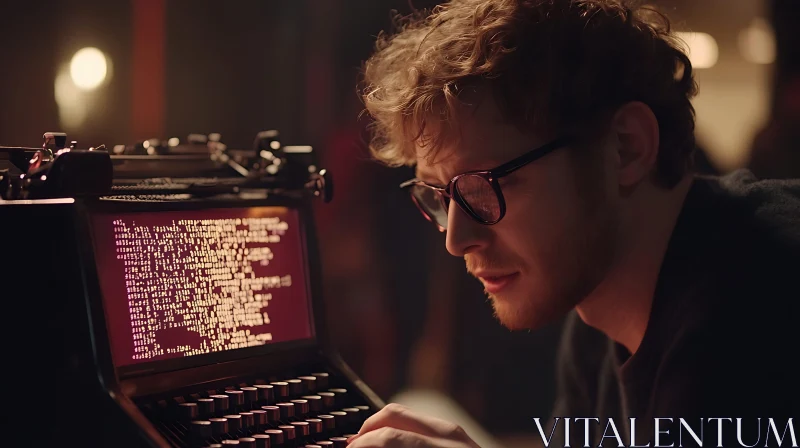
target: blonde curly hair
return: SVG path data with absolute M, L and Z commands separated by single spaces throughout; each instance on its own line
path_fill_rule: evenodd
M 487 86 L 506 119 L 524 130 L 557 133 L 587 134 L 620 105 L 630 101 L 642 101 L 653 110 L 660 127 L 658 173 L 666 185 L 673 186 L 690 169 L 694 146 L 694 110 L 690 101 L 697 91 L 690 62 L 680 42 L 671 31 L 669 20 L 653 8 L 635 5 L 624 0 L 453 0 L 430 11 L 397 18 L 397 33 L 378 35 L 375 53 L 365 62 L 361 93 L 367 112 L 373 119 L 370 149 L 377 159 L 391 166 L 413 165 L 416 161 L 415 145 L 427 148 L 429 155 L 435 155 L 456 125 L 451 119 L 461 91 L 469 87 Z

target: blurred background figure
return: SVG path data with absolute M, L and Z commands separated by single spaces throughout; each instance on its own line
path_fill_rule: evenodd
M 800 140 L 800 77 L 800 33 L 797 29 L 797 24 L 800 19 L 800 12 L 796 3 L 789 0 L 771 0 L 770 16 L 776 38 L 776 58 L 772 74 L 771 103 L 768 121 L 755 137 L 749 167 L 757 175 L 761 177 L 787 178 L 800 176 L 800 149 L 797 144 Z
M 362 61 L 371 53 L 377 33 L 392 29 L 392 9 L 401 14 L 436 6 L 435 0 L 247 0 L 226 3 L 203 0 L 135 0 L 112 2 L 96 0 L 64 0 L 50 4 L 17 1 L 0 7 L 4 22 L 0 55 L 0 145 L 38 146 L 42 132 L 61 130 L 83 145 L 134 143 L 148 138 L 184 137 L 188 134 L 219 132 L 228 147 L 248 147 L 259 130 L 278 129 L 285 144 L 311 144 L 319 150 L 323 165 L 334 173 L 336 192 L 333 204 L 317 204 L 317 227 L 321 242 L 325 298 L 331 336 L 348 363 L 383 399 L 397 398 L 481 427 L 480 432 L 507 446 L 532 446 L 538 439 L 532 417 L 547 417 L 554 397 L 553 365 L 560 328 L 558 324 L 535 333 L 511 333 L 495 322 L 478 282 L 466 273 L 463 261 L 446 254 L 443 236 L 426 223 L 397 185 L 411 176 L 411 169 L 391 170 L 368 160 L 366 118 L 358 118 L 362 108 L 356 89 Z M 800 44 L 796 0 L 654 0 L 654 4 L 667 13 L 689 47 L 701 92 L 696 100 L 699 171 L 720 174 L 747 166 L 763 177 L 797 176 L 800 171 L 800 152 L 796 149 L 800 128 Z

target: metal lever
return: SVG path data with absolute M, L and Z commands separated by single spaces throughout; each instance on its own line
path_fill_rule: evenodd
M 325 169 L 321 169 L 318 173 L 314 173 L 309 176 L 310 180 L 305 185 L 306 188 L 311 191 L 314 196 L 321 197 L 324 203 L 329 203 L 333 197 L 333 182 L 331 174 Z

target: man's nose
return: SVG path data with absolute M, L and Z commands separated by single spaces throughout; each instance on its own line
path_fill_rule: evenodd
M 453 200 L 449 203 L 448 216 L 448 223 L 446 233 L 446 248 L 453 256 L 462 257 L 468 253 L 484 248 L 487 244 L 490 231 L 487 226 L 477 222 L 472 218 Z

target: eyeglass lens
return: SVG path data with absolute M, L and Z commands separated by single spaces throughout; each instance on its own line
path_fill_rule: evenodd
M 494 222 L 498 220 L 501 212 L 500 202 L 496 192 L 489 181 L 480 175 L 466 175 L 457 179 L 454 186 L 457 194 L 462 200 L 467 212 L 480 222 Z M 443 200 L 441 193 L 437 191 L 422 185 L 412 187 L 412 194 L 422 211 L 434 222 L 443 228 L 447 229 L 447 216 L 449 200 Z

